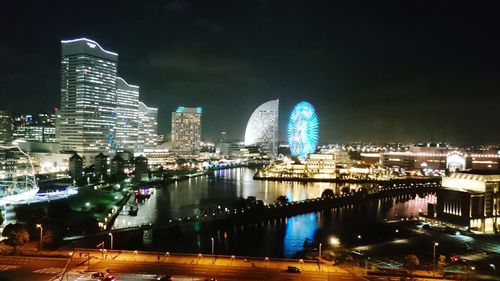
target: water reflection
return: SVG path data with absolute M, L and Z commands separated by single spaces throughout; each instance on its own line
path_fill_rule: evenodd
M 214 237 L 216 252 L 220 254 L 236 255 L 282 257 L 297 257 L 303 255 L 304 242 L 307 238 L 313 243 L 327 243 L 332 235 L 338 236 L 344 245 L 356 245 L 359 241 L 358 234 L 363 238 L 363 243 L 371 243 L 387 236 L 393 230 L 384 221 L 417 215 L 419 210 L 426 211 L 428 202 L 435 202 L 435 195 L 420 196 L 406 196 L 395 198 L 389 198 L 336 208 L 327 211 L 305 214 L 285 219 L 238 225 L 223 225 L 201 224 L 179 227 L 173 230 L 155 232 L 152 245 L 147 246 L 149 250 L 177 252 L 209 253 L 211 249 L 211 237 Z M 216 171 L 213 177 L 204 176 L 172 184 L 166 187 L 157 189 L 150 199 L 140 204 L 138 214 L 135 218 L 122 213 L 118 218 L 114 227 L 120 227 L 155 222 L 160 223 L 183 216 L 191 216 L 197 211 L 219 205 L 227 206 L 240 197 L 255 196 L 257 200 L 262 200 L 267 203 L 273 203 L 281 195 L 285 195 L 291 200 L 300 200 L 319 197 L 325 189 L 330 188 L 338 193 L 343 186 L 338 186 L 333 183 L 303 183 L 260 181 L 253 181 L 254 170 L 246 168 Z M 141 247 L 130 242 L 130 247 Z M 349 186 L 354 189 L 360 186 Z
M 215 172 L 213 177 L 205 176 L 193 178 L 183 181 L 173 183 L 163 188 L 157 189 L 150 199 L 139 204 L 139 210 L 136 217 L 131 217 L 125 213 L 118 216 L 114 228 L 119 228 L 150 223 L 163 223 L 180 217 L 195 216 L 201 210 L 220 205 L 226 207 L 239 198 L 246 198 L 253 195 L 258 200 L 262 200 L 266 203 L 274 203 L 279 196 L 285 195 L 291 200 L 302 200 L 319 197 L 324 190 L 328 188 L 341 192 L 335 183 L 306 183 L 258 181 L 252 180 L 256 170 L 247 168 L 238 168 L 236 169 L 219 170 Z
M 311 213 L 309 214 L 299 215 L 287 219 L 286 224 L 286 229 L 285 236 L 283 240 L 283 255 L 286 257 L 291 257 L 295 255 L 298 251 L 302 251 L 304 246 L 304 241 L 313 241 L 314 239 L 315 232 L 318 228 L 318 213 Z

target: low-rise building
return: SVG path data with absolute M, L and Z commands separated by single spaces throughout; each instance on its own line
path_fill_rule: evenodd
M 111 176 L 120 176 L 124 174 L 125 164 L 125 162 L 120 155 L 116 155 L 111 159 L 110 164 L 110 172 Z
M 148 166 L 148 160 L 145 156 L 140 155 L 134 159 L 134 164 L 135 168 L 134 172 L 135 176 L 135 181 L 138 182 L 145 180 L 148 180 L 149 171 Z
M 99 153 L 95 158 L 94 156 L 94 169 L 96 176 L 100 177 L 104 177 L 107 176 L 108 164 L 108 156 L 104 155 L 103 153 Z
M 470 230 L 482 233 L 497 233 L 500 229 L 500 173 L 493 174 L 489 173 L 472 172 L 470 173 L 454 173 L 442 178 L 442 188 L 437 193 L 437 202 L 435 207 L 431 205 L 431 209 L 435 209 L 435 213 L 429 215 L 429 219 L 434 220 L 443 225 L 463 230 Z
M 69 173 L 71 177 L 75 180 L 77 180 L 83 177 L 83 158 L 76 153 L 74 153 L 69 159 Z

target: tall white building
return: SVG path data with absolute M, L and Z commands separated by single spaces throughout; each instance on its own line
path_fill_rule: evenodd
M 157 135 L 157 123 L 158 109 L 156 108 L 147 107 L 143 102 L 139 102 L 138 112 L 139 116 L 138 121 L 139 119 L 138 130 L 138 148 L 143 149 L 146 147 L 152 147 L 156 145 Z
M 172 112 L 172 125 L 171 129 L 172 141 L 172 149 L 181 154 L 192 155 L 198 153 L 200 149 L 201 135 L 201 122 L 202 108 L 200 107 L 192 108 L 180 106 L 175 112 Z
M 107 153 L 112 147 L 114 140 L 114 128 L 116 121 L 116 81 L 118 54 L 105 50 L 96 42 L 85 38 L 61 41 L 62 50 L 61 69 L 61 101 L 59 127 L 61 150 L 66 151 L 72 151 L 91 156 L 101 152 Z
M 279 100 L 271 100 L 260 105 L 252 114 L 247 124 L 245 135 L 245 146 L 254 145 L 259 147 L 261 151 L 274 158 L 277 156 L 278 148 L 278 128 L 279 106 Z
M 115 148 L 119 150 L 127 150 L 132 151 L 137 148 L 139 137 L 139 90 L 140 92 L 139 86 L 128 84 L 123 78 L 117 77 L 116 82 L 116 94 L 117 98 L 116 115 L 116 122 L 115 131 L 116 135 L 115 144 Z M 156 135 L 156 129 L 153 131 Z

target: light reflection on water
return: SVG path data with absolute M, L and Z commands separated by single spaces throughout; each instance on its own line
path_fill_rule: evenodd
M 283 255 L 286 257 L 292 257 L 299 251 L 303 250 L 303 244 L 306 239 L 312 241 L 314 241 L 315 232 L 318 228 L 318 217 L 317 213 L 310 213 L 308 214 L 300 215 L 292 217 L 287 219 L 286 224 L 286 229 L 285 236 L 283 240 Z
M 378 200 L 360 205 L 337 208 L 330 211 L 305 214 L 281 220 L 236 226 L 196 228 L 192 233 L 186 230 L 181 233 L 173 234 L 168 240 L 161 237 L 154 242 L 154 250 L 162 250 L 176 252 L 191 252 L 210 251 L 210 237 L 216 237 L 216 249 L 224 254 L 230 254 L 258 256 L 291 257 L 303 250 L 304 240 L 309 239 L 316 243 L 327 241 L 332 234 L 346 241 L 358 235 L 365 237 L 373 236 L 379 229 L 377 224 L 387 219 L 394 219 L 417 214 L 419 209 L 425 212 L 427 208 L 427 202 L 435 201 L 435 196 L 430 195 L 423 198 L 407 198 L 401 201 L 391 198 Z M 239 197 L 255 196 L 257 200 L 262 200 L 266 203 L 274 203 L 279 196 L 286 195 L 291 201 L 320 197 L 324 190 L 329 188 L 339 193 L 340 187 L 333 183 L 308 183 L 261 181 L 252 180 L 255 170 L 246 168 L 233 169 L 216 171 L 213 177 L 204 176 L 171 184 L 167 187 L 157 189 L 150 199 L 140 204 L 138 215 L 134 217 L 125 214 L 118 216 L 115 224 L 116 228 L 156 222 L 160 224 L 182 216 L 193 216 L 194 211 L 219 205 L 223 207 L 228 206 Z

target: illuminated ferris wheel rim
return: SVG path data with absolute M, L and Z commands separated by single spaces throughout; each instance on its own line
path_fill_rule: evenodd
M 319 121 L 313 106 L 309 103 L 304 101 L 297 104 L 292 110 L 289 117 L 288 130 L 288 140 L 291 152 L 293 156 L 299 156 L 305 158 L 309 154 L 315 151 L 318 140 Z

